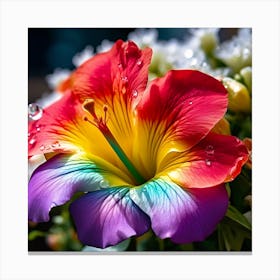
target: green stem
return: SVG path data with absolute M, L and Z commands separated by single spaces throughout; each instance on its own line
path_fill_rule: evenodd
M 104 132 L 104 135 L 106 139 L 112 148 L 115 152 L 126 167 L 130 173 L 133 177 L 136 183 L 139 185 L 143 184 L 146 180 L 138 171 L 126 155 L 118 143 L 115 138 L 109 130 L 107 130 L 105 134 Z

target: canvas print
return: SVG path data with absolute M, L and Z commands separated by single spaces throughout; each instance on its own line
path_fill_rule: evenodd
M 252 250 L 251 228 L 252 198 L 251 172 L 252 166 L 252 30 L 247 28 L 28 28 L 28 186 L 28 251 L 33 252 L 51 251 L 92 252 L 201 252 L 247 252 Z

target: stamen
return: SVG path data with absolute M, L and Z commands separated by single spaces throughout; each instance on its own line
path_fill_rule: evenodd
M 97 118 L 95 111 L 95 104 L 93 99 L 86 99 L 83 104 L 82 106 L 84 110 L 91 114 L 94 118 L 94 119 L 98 119 Z
M 107 116 L 108 106 L 106 105 L 103 106 L 104 116 L 104 122 L 107 123 Z
M 107 105 L 103 105 L 104 117 L 99 117 L 97 116 L 95 111 L 94 100 L 92 99 L 86 99 L 82 106 L 84 110 L 89 113 L 93 118 L 93 120 L 91 120 L 86 116 L 83 117 L 83 120 L 88 122 L 98 128 L 99 130 L 103 135 L 111 147 L 126 167 L 130 173 L 133 177 L 136 183 L 140 185 L 141 184 L 145 182 L 145 178 L 143 177 L 142 176 L 134 166 L 125 153 L 111 132 L 107 125 L 107 117 L 108 107 Z

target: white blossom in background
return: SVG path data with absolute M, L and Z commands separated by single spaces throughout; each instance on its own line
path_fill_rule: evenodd
M 94 55 L 94 50 L 92 46 L 86 46 L 84 50 L 83 50 L 79 53 L 76 54 L 72 59 L 72 61 L 76 68 L 77 67 L 78 67 Z
M 158 33 L 156 29 L 136 29 L 135 31 L 131 32 L 128 36 L 128 40 L 131 40 L 135 42 L 140 48 L 143 47 L 147 46 L 154 47 L 155 44 L 157 43 Z
M 252 38 L 251 29 L 247 28 L 243 28 L 238 30 L 238 34 L 230 40 L 223 43 L 217 48 L 216 52 L 216 56 L 220 59 L 227 65 L 235 72 L 239 72 L 243 68 L 247 66 L 252 66 Z
M 50 105 L 59 100 L 62 96 L 61 94 L 55 91 L 54 91 L 50 93 L 47 92 L 43 93 L 41 97 L 38 99 L 37 99 L 35 103 L 39 105 L 41 108 L 45 108 Z
M 218 28 L 199 28 L 190 30 L 190 36 L 188 36 L 182 41 L 175 39 L 171 39 L 168 41 L 158 41 L 158 33 L 156 29 L 138 29 L 128 35 L 128 39 L 132 40 L 141 47 L 150 46 L 153 50 L 153 55 L 150 68 L 150 72 L 155 73 L 158 75 L 162 75 L 171 69 L 192 69 L 199 70 L 220 79 L 229 75 L 230 71 L 229 67 L 221 67 L 214 69 L 207 60 L 206 54 L 208 53 L 214 52 L 219 43 L 218 33 L 220 29 Z
M 98 54 L 99 53 L 105 52 L 109 50 L 110 50 L 114 43 L 106 39 L 102 41 L 101 44 L 102 45 L 97 46 L 96 50 Z
M 51 90 L 55 90 L 59 84 L 63 81 L 68 78 L 71 72 L 70 70 L 66 69 L 56 68 L 53 73 L 46 76 L 46 80 L 48 85 Z

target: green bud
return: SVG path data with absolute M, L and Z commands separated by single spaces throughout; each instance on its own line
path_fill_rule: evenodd
M 252 89 L 252 67 L 248 66 L 249 67 L 246 67 L 242 69 L 241 68 L 240 75 L 241 75 L 243 79 L 245 84 L 251 93 Z
M 212 53 L 216 47 L 218 42 L 217 41 L 217 37 L 216 33 L 212 32 L 207 32 L 200 36 L 200 46 L 203 51 L 208 55 Z
M 251 112 L 251 100 L 250 95 L 246 87 L 242 84 L 233 79 L 227 77 L 223 79 L 223 83 L 228 92 L 228 109 L 234 112 L 238 112 L 249 113 Z

